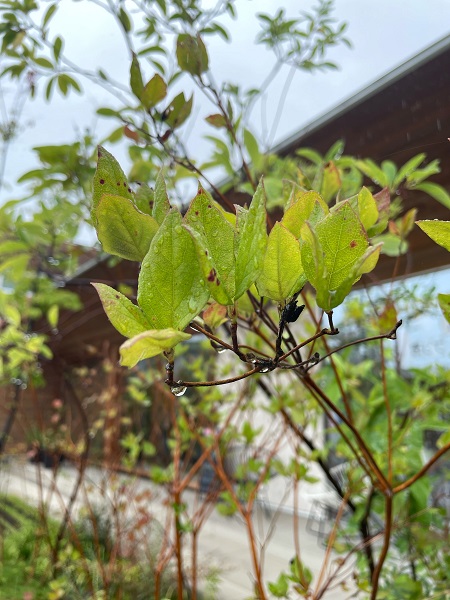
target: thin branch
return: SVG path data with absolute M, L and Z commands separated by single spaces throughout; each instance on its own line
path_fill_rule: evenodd
M 401 484 L 392 489 L 393 494 L 396 494 L 408 488 L 425 474 L 433 465 L 440 457 L 450 450 L 450 442 L 438 450 L 432 458 L 413 476 Z
M 235 382 L 240 381 L 256 373 L 260 373 L 260 367 L 257 367 L 241 375 L 234 377 L 222 380 L 205 381 L 195 382 L 188 382 L 180 380 L 176 382 L 176 387 L 211 387 L 220 385 L 224 385 Z

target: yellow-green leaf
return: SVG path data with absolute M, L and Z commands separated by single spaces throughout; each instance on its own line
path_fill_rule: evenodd
M 98 293 L 106 314 L 117 331 L 126 337 L 130 338 L 149 329 L 150 325 L 142 311 L 139 307 L 135 305 L 125 296 L 118 291 L 102 283 L 92 283 Z
M 125 175 L 116 159 L 103 147 L 99 145 L 98 150 L 98 161 L 96 170 L 93 181 L 93 202 L 91 214 L 94 226 L 98 223 L 95 212 L 101 198 L 105 194 L 109 194 L 126 198 L 133 201 L 133 194 L 129 186 Z
M 373 196 L 369 190 L 364 186 L 360 191 L 358 195 L 358 207 L 359 217 L 364 227 L 367 231 L 378 221 L 379 213 L 376 202 Z
M 282 302 L 291 296 L 303 286 L 306 280 L 302 266 L 299 242 L 297 238 L 280 223 L 276 223 L 272 229 L 269 236 L 265 253 L 262 271 L 257 280 L 256 284 L 260 295 L 270 298 L 278 302 Z
M 438 299 L 439 305 L 441 309 L 446 320 L 450 323 L 450 294 L 444 294 L 440 293 L 439 295 L 438 293 Z
M 434 241 L 438 244 L 445 248 L 446 250 L 450 251 L 450 221 L 430 220 L 422 220 L 415 223 Z
M 164 329 L 171 328 L 182 331 L 195 316 L 199 314 L 205 305 L 209 297 L 209 291 L 204 280 L 197 259 L 195 246 L 190 235 L 182 225 L 182 217 L 176 209 L 172 209 L 167 215 L 151 243 L 150 248 L 142 263 L 138 284 L 138 303 L 151 324 L 151 329 Z
M 318 193 L 314 191 L 296 194 L 294 203 L 290 205 L 283 216 L 282 223 L 296 238 L 300 237 L 301 228 L 307 219 L 313 223 L 320 220 L 329 212 L 327 205 Z
M 235 298 L 236 300 L 245 293 L 256 280 L 262 268 L 267 239 L 266 220 L 265 194 L 262 178 L 251 202 L 250 206 L 241 230 L 235 238 L 236 270 L 236 285 Z
M 176 346 L 179 343 L 189 339 L 191 335 L 176 330 L 171 328 L 150 330 L 136 335 L 122 344 L 120 348 L 121 364 L 130 368 L 136 365 L 140 361 L 157 355 Z
M 211 294 L 218 303 L 225 305 L 231 305 L 235 297 L 235 268 L 234 245 L 234 230 L 223 214 L 214 204 L 210 195 L 199 186 L 198 192 L 193 200 L 185 217 L 185 222 L 196 246 L 198 259 Z
M 154 108 L 158 103 L 166 97 L 167 93 L 167 85 L 163 79 L 159 74 L 155 74 L 152 79 L 150 79 L 143 89 L 141 96 L 142 103 L 146 109 Z
M 47 320 L 51 328 L 55 329 L 57 327 L 59 318 L 59 306 L 55 304 L 51 306 L 50 306 L 47 312 Z
M 144 88 L 144 85 L 141 71 L 139 61 L 136 55 L 133 53 L 132 61 L 130 69 L 130 86 L 132 91 L 137 98 L 141 100 L 142 93 Z
M 129 260 L 141 262 L 147 253 L 151 242 L 158 229 L 158 224 L 152 216 L 140 212 L 129 199 L 114 195 L 106 194 L 102 196 L 95 212 L 98 238 L 105 251 Z
M 157 177 L 155 185 L 154 200 L 152 212 L 152 217 L 156 220 L 158 224 L 161 224 L 171 208 L 170 202 L 167 193 L 166 186 L 162 170 L 160 170 Z

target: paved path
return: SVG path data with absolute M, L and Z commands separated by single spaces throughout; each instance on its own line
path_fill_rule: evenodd
M 252 571 L 246 530 L 239 516 L 227 517 L 220 515 L 214 508 L 202 529 L 199 538 L 199 572 L 205 574 L 213 568 L 219 570 L 220 580 L 218 596 L 220 600 L 239 600 L 252 597 Z M 77 472 L 73 466 L 65 465 L 59 469 L 55 482 L 52 476 L 52 471 L 15 459 L 9 463 L 0 464 L 0 493 L 10 493 L 21 497 L 36 505 L 43 499 L 50 505 L 53 515 L 61 514 L 70 497 Z M 259 545 L 264 544 L 264 581 L 274 581 L 282 570 L 288 571 L 290 561 L 295 554 L 292 515 L 280 513 L 268 516 L 261 506 L 256 506 L 253 522 Z M 107 494 L 118 493 L 122 484 L 126 485 L 126 493 L 129 498 L 131 487 L 134 494 L 145 492 L 152 496 L 151 511 L 163 523 L 165 508 L 158 488 L 147 480 L 119 476 Z M 302 559 L 315 576 L 319 574 L 325 554 L 325 549 L 316 538 L 305 530 L 305 519 L 299 517 L 299 540 Z M 105 504 L 105 472 L 96 468 L 89 468 L 86 473 L 84 488 L 77 501 L 74 514 L 78 513 L 88 497 L 91 503 Z M 343 600 L 351 597 L 351 593 L 342 591 L 341 587 L 334 587 L 321 596 L 327 600 Z M 189 491 L 183 498 L 192 509 L 198 501 L 197 493 Z M 338 582 L 350 574 L 348 570 L 339 574 Z M 331 573 L 335 568 L 332 562 L 326 572 Z M 276 519 L 276 526 L 271 528 L 272 519 Z M 271 531 L 270 539 L 266 540 L 269 531 Z M 128 514 L 133 510 L 130 505 Z

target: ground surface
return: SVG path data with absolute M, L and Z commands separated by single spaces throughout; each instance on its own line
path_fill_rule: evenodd
M 203 528 L 198 540 L 200 573 L 205 574 L 214 569 L 220 573 L 219 596 L 221 600 L 242 600 L 251 596 L 253 587 L 251 562 L 246 531 L 242 520 L 237 516 L 230 517 L 222 516 L 214 508 Z M 0 465 L 0 493 L 18 495 L 36 506 L 42 499 L 51 505 L 51 513 L 57 516 L 61 514 L 70 497 L 78 471 L 71 464 L 60 467 L 54 483 L 52 471 L 15 459 Z M 279 513 L 275 516 L 263 509 L 263 505 L 258 504 L 254 512 L 254 526 L 259 542 L 264 548 L 264 581 L 275 581 L 281 571 L 288 571 L 290 561 L 295 554 L 292 514 Z M 325 547 L 317 537 L 306 531 L 306 519 L 299 516 L 299 542 L 302 559 L 316 577 L 320 572 L 325 554 Z M 114 485 L 124 485 L 135 494 L 148 491 L 152 497 L 150 510 L 164 523 L 164 508 L 162 499 L 152 483 L 145 479 L 127 478 L 121 475 Z M 100 497 L 104 498 L 105 472 L 96 468 L 88 468 L 85 479 L 86 483 L 77 501 L 76 511 L 80 510 L 88 495 L 91 502 L 100 502 Z M 350 568 L 340 570 L 335 584 L 323 597 L 328 600 L 343 600 L 351 597 L 351 592 L 344 592 L 336 583 L 350 576 Z M 183 499 L 190 505 L 195 506 L 198 501 L 198 494 L 194 491 L 188 491 Z M 334 572 L 335 564 L 331 559 L 325 570 L 326 576 Z M 189 548 L 186 548 L 186 559 L 189 560 Z M 275 517 L 275 527 L 270 527 Z M 130 505 L 130 515 L 133 509 Z

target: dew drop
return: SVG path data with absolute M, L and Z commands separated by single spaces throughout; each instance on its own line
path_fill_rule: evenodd
M 194 312 L 197 307 L 197 303 L 195 299 L 195 297 L 190 297 L 188 302 L 189 310 Z M 197 296 L 199 295 L 197 294 L 196 294 Z
M 227 349 L 223 347 L 219 347 L 221 348 L 217 348 L 217 353 L 220 354 L 221 354 L 225 353 Z
M 179 225 L 178 224 L 175 228 L 175 232 L 178 234 L 180 234 L 182 231 L 182 227 Z
M 262 368 L 261 368 L 259 372 L 261 373 L 265 373 L 269 372 L 269 367 L 264 367 Z
M 176 384 L 171 386 L 171 391 L 174 395 L 179 397 L 184 395 L 188 387 L 181 385 L 181 381 L 177 381 Z

